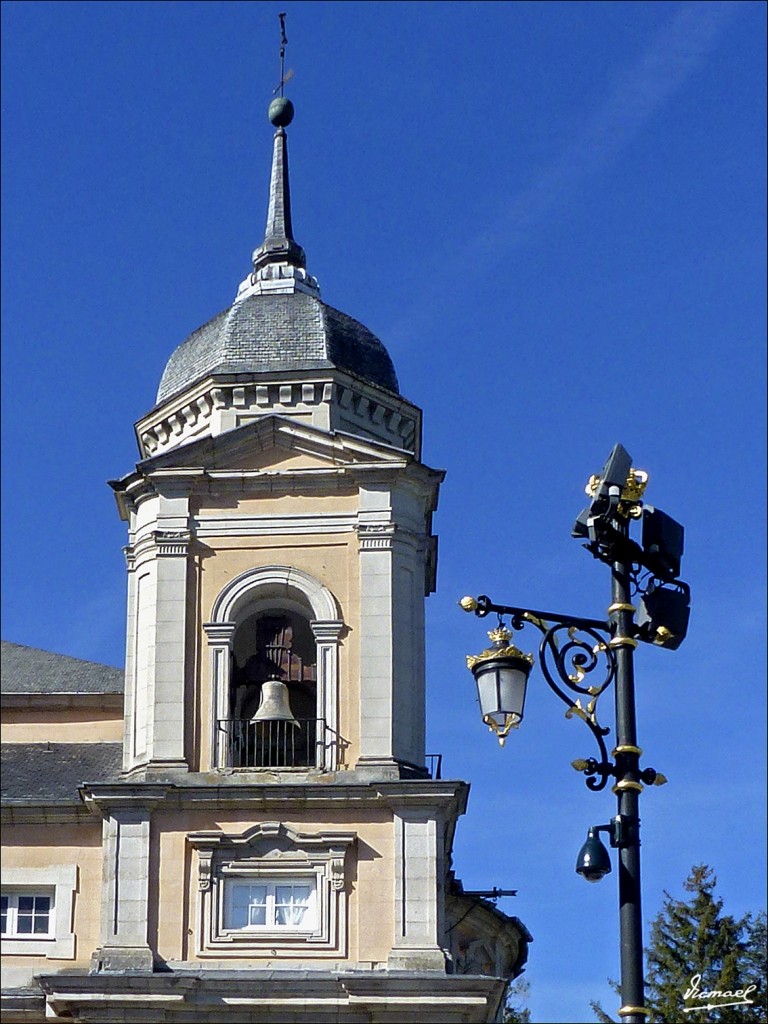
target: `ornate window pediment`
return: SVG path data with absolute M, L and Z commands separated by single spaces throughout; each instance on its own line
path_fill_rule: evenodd
M 300 833 L 281 823 L 265 821 L 239 834 L 210 831 L 188 834 L 188 842 L 197 851 L 199 900 L 198 955 L 223 957 L 344 955 L 347 909 L 345 878 L 346 854 L 357 839 L 353 832 Z

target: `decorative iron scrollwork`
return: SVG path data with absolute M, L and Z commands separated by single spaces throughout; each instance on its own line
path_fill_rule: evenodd
M 603 789 L 614 772 L 614 764 L 610 761 L 604 737 L 610 734 L 610 729 L 600 724 L 597 717 L 597 701 L 615 679 L 617 666 L 615 653 L 594 628 L 566 622 L 551 624 L 536 619 L 534 623 L 544 633 L 540 646 L 540 667 L 549 686 L 567 706 L 566 718 L 577 717 L 584 721 L 596 740 L 600 754 L 600 760 L 588 759 L 581 770 L 587 775 L 586 784 L 592 790 L 597 791 Z M 597 683 L 591 683 L 587 678 L 593 672 L 602 670 Z M 576 695 L 575 699 L 559 683 Z
M 610 729 L 600 724 L 597 717 L 597 701 L 616 678 L 617 664 L 615 645 L 611 641 L 611 631 L 607 622 L 495 604 L 485 594 L 475 598 L 465 598 L 460 602 L 463 609 L 483 618 L 490 613 L 509 616 L 511 629 L 519 631 L 529 624 L 534 626 L 543 634 L 539 649 L 541 669 L 550 688 L 567 705 L 566 718 L 578 717 L 585 722 L 598 744 L 599 759 L 590 758 L 573 762 L 574 767 L 585 775 L 587 787 L 594 791 L 602 790 L 616 773 L 616 764 L 610 759 L 604 738 L 610 734 Z

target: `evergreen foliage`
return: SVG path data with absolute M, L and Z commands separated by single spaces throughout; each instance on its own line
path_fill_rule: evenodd
M 522 1001 L 526 1000 L 530 993 L 530 984 L 525 980 L 518 978 L 513 982 L 508 991 L 502 1017 L 503 1024 L 530 1024 L 530 1010 L 520 1005 Z
M 662 909 L 653 922 L 649 945 L 646 949 L 646 1004 L 651 1013 L 649 1020 L 655 1024 L 763 1024 L 768 1020 L 768 995 L 766 983 L 766 917 L 764 912 L 739 919 L 723 913 L 723 900 L 713 895 L 717 881 L 712 869 L 705 865 L 693 866 L 684 886 L 689 898 L 676 899 L 665 891 Z M 612 1019 L 597 1002 L 591 1005 L 600 1024 L 613 1024 Z M 728 1006 L 727 1003 L 743 1001 L 741 995 L 751 984 L 757 987 L 747 994 L 753 1005 Z M 703 993 L 712 991 L 735 994 L 702 998 Z

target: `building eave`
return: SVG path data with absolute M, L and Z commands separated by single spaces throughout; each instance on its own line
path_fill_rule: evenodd
M 45 995 L 49 1015 L 87 1019 L 94 1022 L 113 1020 L 125 1013 L 162 1014 L 162 1020 L 204 1021 L 209 1024 L 232 1020 L 234 1013 L 241 1024 L 255 1024 L 277 1020 L 317 1024 L 362 1019 L 385 1019 L 392 1024 L 411 1024 L 417 1018 L 421 1024 L 452 1024 L 494 1021 L 506 987 L 506 979 L 467 975 L 445 975 L 435 971 L 396 972 L 386 971 L 332 972 L 282 969 L 234 971 L 186 970 L 121 974 L 43 974 L 36 979 Z
M 246 807 L 252 811 L 284 812 L 289 807 L 310 806 L 316 809 L 343 808 L 388 808 L 410 806 L 427 806 L 438 807 L 451 816 L 458 817 L 466 811 L 469 787 L 467 782 L 445 780 L 397 781 L 382 783 L 294 783 L 235 781 L 219 781 L 209 773 L 182 776 L 178 781 L 145 782 L 128 779 L 115 783 L 87 783 L 80 788 L 81 797 L 94 814 L 102 816 L 117 806 L 144 806 L 148 804 L 174 810 L 182 808 L 193 810 L 219 811 Z
M 0 694 L 0 707 L 35 710 L 91 709 L 96 708 L 107 710 L 122 711 L 125 696 L 121 693 L 110 692 L 106 693 L 86 692 L 75 693 L 71 692 L 43 692 L 9 693 Z
M 93 824 L 93 819 L 87 808 L 81 802 L 61 802 L 14 800 L 3 800 L 0 804 L 0 825 L 37 825 L 50 826 L 66 824 Z

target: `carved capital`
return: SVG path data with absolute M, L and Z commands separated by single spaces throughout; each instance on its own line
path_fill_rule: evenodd
M 210 622 L 203 624 L 203 628 L 206 634 L 210 646 L 225 646 L 230 647 L 232 642 L 236 626 L 235 622 Z
M 343 620 L 314 620 L 310 622 L 310 627 L 317 643 L 336 643 L 344 626 Z
M 190 536 L 189 531 L 183 530 L 174 531 L 168 530 L 156 530 L 153 535 L 157 550 L 158 557 L 171 556 L 182 556 L 187 554 L 189 548 Z
M 361 551 L 376 550 L 391 550 L 394 536 L 397 528 L 395 523 L 368 524 L 362 523 L 357 526 L 357 530 Z

